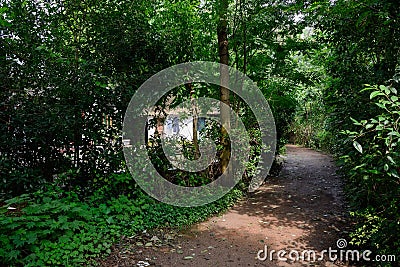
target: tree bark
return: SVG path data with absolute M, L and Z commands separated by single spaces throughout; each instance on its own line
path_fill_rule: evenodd
M 200 153 L 198 139 L 198 126 L 197 128 L 198 120 L 198 112 L 197 107 L 195 103 L 195 98 L 194 93 L 195 95 L 194 87 L 192 83 L 189 83 L 185 85 L 188 89 L 190 93 L 191 105 L 192 110 L 193 124 L 192 128 L 193 134 L 192 138 L 194 149 L 194 159 L 196 159 L 196 160 L 200 158 Z
M 228 64 L 229 64 L 228 44 L 227 27 L 228 0 L 220 0 L 219 5 L 219 23 L 217 31 L 218 38 L 219 52 L 219 57 L 221 65 L 220 70 L 220 80 L 221 84 L 220 89 L 220 99 L 221 103 L 220 108 L 221 130 L 221 145 L 223 146 L 223 150 L 220 156 L 220 164 L 222 173 L 228 170 L 227 169 L 229 162 L 231 150 L 229 141 L 228 136 L 228 132 L 230 128 L 230 112 L 229 108 L 230 104 L 230 93 L 228 88 L 229 76 Z

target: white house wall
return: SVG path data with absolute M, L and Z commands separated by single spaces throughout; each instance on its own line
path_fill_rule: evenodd
M 178 135 L 190 141 L 192 141 L 193 137 L 193 117 L 184 118 L 184 119 L 180 118 L 176 116 L 168 116 L 164 122 L 163 133 L 165 137 L 173 137 L 177 135 Z M 153 126 L 148 128 L 148 137 L 150 138 L 154 137 L 155 131 L 156 128 Z M 178 118 L 179 124 L 179 132 L 175 131 L 176 129 L 173 122 L 174 118 Z M 148 119 L 149 123 L 152 118 L 150 117 L 151 118 Z

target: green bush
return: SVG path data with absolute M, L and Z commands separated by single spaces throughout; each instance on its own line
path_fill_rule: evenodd
M 353 145 L 355 149 L 341 158 L 345 172 L 348 176 L 347 186 L 350 200 L 354 209 L 353 215 L 358 219 L 359 224 L 352 236 L 354 244 L 367 246 L 374 248 L 376 252 L 400 254 L 399 237 L 400 231 L 400 147 L 400 104 L 396 88 L 382 85 L 378 86 L 368 86 L 367 90 L 372 90 L 369 97 L 381 111 L 376 117 L 359 121 L 352 119 L 354 124 L 361 128 L 357 133 L 349 130 L 342 132 L 349 136 L 349 145 Z
M 153 4 L 147 1 L 104 1 L 96 3 L 66 2 L 58 5 L 40 4 L 31 1 L 14 0 L 2 2 L 0 10 L 1 37 L 0 75 L 2 83 L 0 93 L 0 175 L 2 179 L 0 186 L 0 193 L 11 197 L 40 189 L 44 184 L 53 182 L 53 177 L 74 168 L 76 175 L 68 181 L 69 185 L 87 187 L 97 176 L 107 176 L 121 169 L 123 160 L 121 137 L 122 120 L 130 99 L 137 87 L 150 76 L 167 65 L 161 43 L 154 38 L 154 29 L 148 22 L 149 17 Z
M 150 197 L 134 185 L 129 195 L 109 196 L 110 191 L 105 191 L 101 188 L 82 202 L 77 194 L 60 189 L 56 187 L 50 187 L 45 191 L 38 191 L 33 194 L 25 194 L 6 201 L 6 205 L 0 208 L 0 263 L 12 266 L 81 266 L 85 264 L 93 265 L 96 259 L 108 255 L 112 244 L 123 235 L 132 235 L 146 229 L 168 225 L 172 227 L 188 225 L 205 219 L 211 215 L 225 210 L 242 196 L 242 191 L 234 188 L 230 193 L 217 201 L 208 205 L 194 208 L 174 207 L 157 201 Z M 127 174 L 120 174 L 113 181 L 117 184 L 123 184 L 127 181 L 133 179 Z M 9 210 L 8 207 L 13 207 L 17 210 Z

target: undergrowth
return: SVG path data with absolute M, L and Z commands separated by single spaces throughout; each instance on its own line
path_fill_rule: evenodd
M 191 208 L 177 207 L 159 202 L 146 194 L 135 185 L 128 195 L 124 194 L 108 198 L 104 197 L 109 193 L 102 188 L 82 200 L 74 191 L 70 192 L 51 185 L 48 189 L 29 194 L 25 194 L 5 201 L 5 205 L 0 208 L 0 263 L 10 266 L 96 266 L 96 260 L 111 253 L 111 246 L 123 235 L 132 235 L 144 230 L 160 226 L 168 226 L 172 227 L 188 225 L 204 220 L 211 215 L 225 210 L 243 195 L 240 189 L 234 189 L 222 198 L 205 206 Z

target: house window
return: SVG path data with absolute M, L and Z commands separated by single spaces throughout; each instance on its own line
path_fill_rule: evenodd
M 174 135 L 175 134 L 179 134 L 179 119 L 178 117 L 174 117 L 172 123 L 172 127 Z
M 203 117 L 199 117 L 197 123 L 197 131 L 199 131 L 199 132 L 205 128 L 205 118 Z

